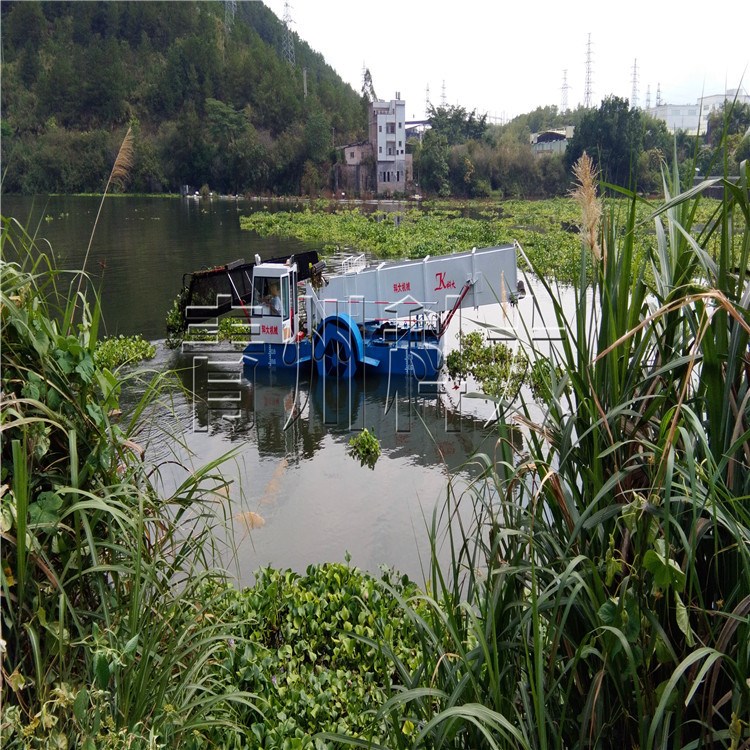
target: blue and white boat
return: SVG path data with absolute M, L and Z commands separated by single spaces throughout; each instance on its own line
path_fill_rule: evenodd
M 242 261 L 191 275 L 183 317 L 189 326 L 199 326 L 212 317 L 231 311 L 239 320 L 248 338 L 242 355 L 246 368 L 288 369 L 310 367 L 323 377 L 350 378 L 361 372 L 411 376 L 421 381 L 434 381 L 443 365 L 444 334 L 457 309 L 496 303 L 514 303 L 519 295 L 517 283 L 517 245 L 510 244 L 415 260 L 389 261 L 367 264 L 364 255 L 346 256 L 330 274 L 315 252 L 262 262 L 258 256 L 253 264 Z

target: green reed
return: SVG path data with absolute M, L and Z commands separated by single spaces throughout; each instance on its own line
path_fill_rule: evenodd
M 77 276 L 56 270 L 18 223 L 2 219 L 2 416 L 0 427 L 2 458 L 2 605 L 4 651 L 2 659 L 2 747 L 85 747 L 208 746 L 207 738 L 234 722 L 235 706 L 251 702 L 245 693 L 230 691 L 205 667 L 224 647 L 225 636 L 217 623 L 201 617 L 203 607 L 212 605 L 195 594 L 206 578 L 223 580 L 212 532 L 221 517 L 219 460 L 196 471 L 168 497 L 157 496 L 142 449 L 135 441 L 136 420 L 120 422 L 119 394 L 138 371 L 114 373 L 95 360 L 100 304 L 89 304 L 84 293 L 73 292 Z M 133 414 L 143 414 L 168 385 L 165 375 L 150 382 Z
M 453 482 L 431 528 L 434 551 L 427 595 L 418 600 L 431 614 L 413 617 L 420 633 L 422 664 L 418 671 L 403 668 L 389 707 L 399 706 L 387 747 L 590 748 L 625 747 L 654 748 L 741 747 L 748 742 L 750 711 L 750 504 L 750 370 L 748 366 L 750 218 L 747 163 L 739 184 L 717 179 L 726 192 L 705 224 L 697 225 L 703 185 L 680 193 L 677 175 L 664 174 L 665 200 L 647 208 L 652 234 L 643 233 L 644 201 L 625 190 L 617 201 L 600 204 L 594 171 L 580 166 L 578 198 L 582 209 L 579 269 L 574 287 L 576 317 L 566 317 L 553 281 L 540 281 L 552 304 L 562 340 L 545 353 L 531 340 L 524 345 L 531 360 L 549 356 L 541 408 L 497 401 L 501 416 L 494 455 L 477 456 L 485 469 L 482 478 L 462 487 Z M 417 729 L 409 735 L 403 731 L 403 713 Z

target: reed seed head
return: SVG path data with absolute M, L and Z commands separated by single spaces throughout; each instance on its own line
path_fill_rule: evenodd
M 602 250 L 598 242 L 599 224 L 602 213 L 601 202 L 597 196 L 598 172 L 591 157 L 584 151 L 582 155 L 575 163 L 572 168 L 577 184 L 570 194 L 580 206 L 582 214 L 581 230 L 584 240 L 589 247 L 596 260 L 600 261 L 602 257 Z

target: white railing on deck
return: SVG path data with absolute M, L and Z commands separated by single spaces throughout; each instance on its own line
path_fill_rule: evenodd
M 364 254 L 352 255 L 346 255 L 342 253 L 332 255 L 326 260 L 330 263 L 331 273 L 337 275 L 355 273 L 362 271 L 367 265 L 366 259 Z

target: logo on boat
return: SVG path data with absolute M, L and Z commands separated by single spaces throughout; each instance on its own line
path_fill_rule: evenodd
M 435 291 L 446 289 L 456 289 L 456 284 L 454 280 L 446 280 L 446 272 L 436 272 L 436 280 L 438 285 L 435 287 Z
M 278 335 L 278 325 L 261 325 L 261 334 Z
M 410 282 L 403 282 L 399 283 L 393 283 L 393 289 L 394 293 L 399 293 L 411 291 L 411 287 Z

